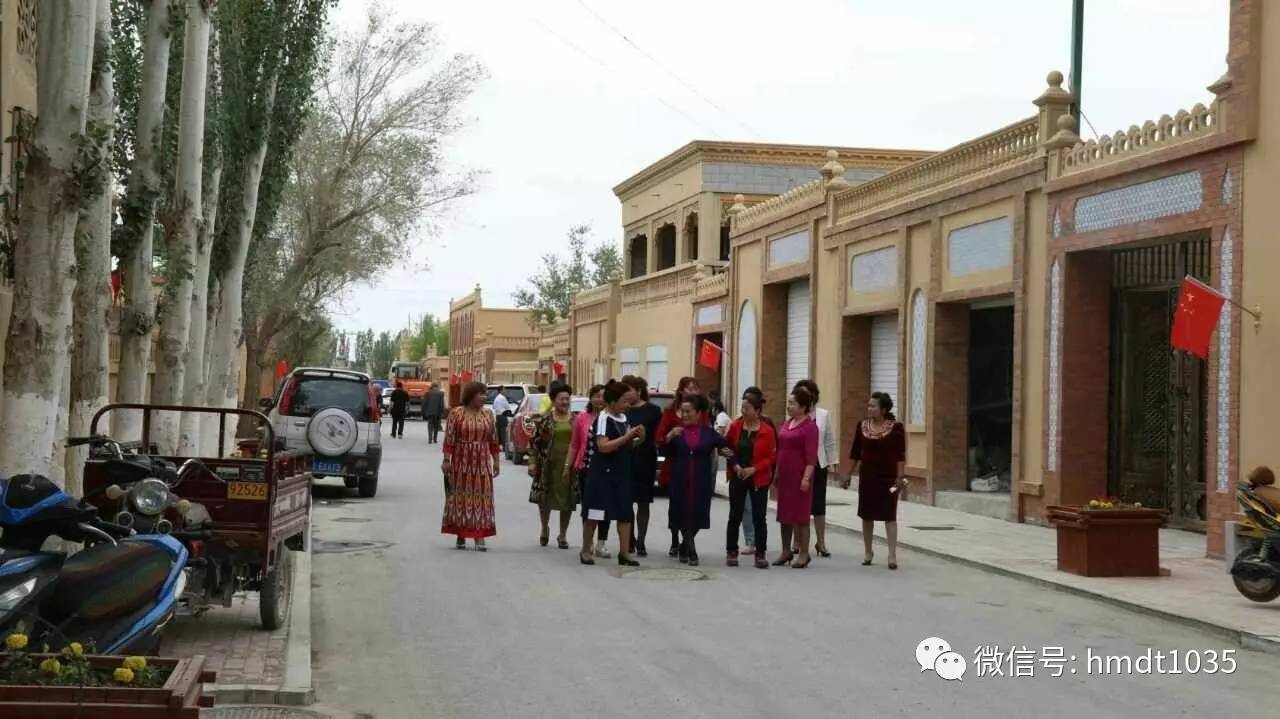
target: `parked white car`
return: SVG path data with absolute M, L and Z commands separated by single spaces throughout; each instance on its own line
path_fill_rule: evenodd
M 341 477 L 348 488 L 357 488 L 361 497 L 372 497 L 376 494 L 381 457 L 380 395 L 367 374 L 341 369 L 317 368 L 297 368 L 281 384 L 275 397 L 263 400 L 263 409 L 268 415 L 278 442 L 287 450 L 312 452 L 313 456 L 313 477 Z

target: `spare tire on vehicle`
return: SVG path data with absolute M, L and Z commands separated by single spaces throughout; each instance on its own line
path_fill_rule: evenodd
M 346 410 L 338 407 L 330 407 L 317 411 L 311 418 L 306 429 L 306 438 L 313 451 L 318 455 L 334 457 L 348 454 L 357 442 L 360 428 L 354 416 Z

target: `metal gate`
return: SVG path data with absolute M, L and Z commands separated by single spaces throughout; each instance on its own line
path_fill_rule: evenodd
M 1203 361 L 1170 347 L 1169 336 L 1181 280 L 1188 274 L 1208 283 L 1210 279 L 1210 243 L 1207 237 L 1197 237 L 1113 252 L 1110 437 L 1111 471 L 1109 491 L 1128 500 L 1168 509 L 1172 525 L 1203 528 L 1206 520 L 1204 454 L 1205 442 L 1205 370 Z

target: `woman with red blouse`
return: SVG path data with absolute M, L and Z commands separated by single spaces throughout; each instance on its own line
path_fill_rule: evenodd
M 747 393 L 743 398 L 741 409 L 742 416 L 731 424 L 726 436 L 727 447 L 733 452 L 728 465 L 730 509 L 726 533 L 727 566 L 739 566 L 738 535 L 748 501 L 751 507 L 751 519 L 754 531 L 754 567 L 767 570 L 770 566 L 766 557 L 768 488 L 771 482 L 775 457 L 776 435 L 772 427 L 762 416 L 763 399 L 759 395 Z
M 874 522 L 881 521 L 885 523 L 888 546 L 888 569 L 897 569 L 896 546 L 897 534 L 896 511 L 901 492 L 908 485 L 905 476 L 906 444 L 905 428 L 895 418 L 892 412 L 893 402 L 888 393 L 874 392 L 868 404 L 867 416 L 856 428 L 850 457 L 852 461 L 851 473 L 842 484 L 848 489 L 852 473 L 858 473 L 858 514 L 862 519 L 864 547 L 864 566 L 871 565 L 873 557 Z
M 672 429 L 682 426 L 682 422 L 679 416 L 679 410 L 686 396 L 703 394 L 696 378 L 686 376 L 681 378 L 678 382 L 673 403 L 664 410 L 657 427 L 655 438 L 657 451 L 661 454 Z M 668 521 L 672 542 L 667 556 L 674 558 L 678 557 L 682 543 L 680 535 L 681 520 L 673 514 L 673 507 L 669 502 L 668 509 Z M 659 484 L 663 487 L 669 487 L 671 475 L 671 463 L 664 460 L 659 475 Z M 710 426 L 711 422 L 708 413 L 704 412 L 700 416 L 701 424 Z

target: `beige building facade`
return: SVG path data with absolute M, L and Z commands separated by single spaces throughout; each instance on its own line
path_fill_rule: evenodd
M 1113 495 L 1169 510 L 1170 525 L 1206 533 L 1206 553 L 1220 557 L 1240 475 L 1268 462 L 1269 427 L 1280 421 L 1280 387 L 1271 364 L 1280 346 L 1280 330 L 1267 311 L 1280 306 L 1280 288 L 1268 274 L 1280 261 L 1271 236 L 1280 212 L 1266 197 L 1280 176 L 1280 16 L 1258 0 L 1234 0 L 1231 4 L 1228 67 L 1198 104 L 1087 142 L 1077 136 L 1061 74 L 1052 72 L 1031 116 L 858 186 L 847 187 L 830 166 L 822 178 L 753 207 L 733 206 L 727 331 L 733 394 L 754 383 L 777 398 L 801 375 L 818 381 L 846 449 L 872 391 L 888 392 L 908 430 L 909 499 L 1017 521 L 1041 522 L 1048 506 Z M 1196 277 L 1264 318 L 1227 305 L 1206 362 L 1169 346 L 1169 334 L 1180 285 L 1186 276 Z
M 449 375 L 458 378 L 468 375 L 474 380 L 489 383 L 534 382 L 538 368 L 538 351 L 541 335 L 530 323 L 531 314 L 526 310 L 486 307 L 483 303 L 481 287 L 477 285 L 471 294 L 450 302 L 450 354 Z
M 754 204 L 816 179 L 826 147 L 693 141 L 619 184 L 613 189 L 621 204 L 623 231 L 624 279 L 619 285 L 620 303 L 610 375 L 640 374 L 656 389 L 669 391 L 681 376 L 694 374 L 696 349 L 701 339 L 723 343 L 722 320 L 712 322 L 714 309 L 704 309 L 702 321 L 695 318 L 694 305 L 707 302 L 694 300 L 697 293 L 710 291 L 714 283 L 700 290 L 709 279 L 726 271 L 730 257 L 729 208 L 741 194 L 741 203 Z M 841 149 L 848 159 L 847 182 L 861 183 L 927 155 L 921 151 Z M 703 377 L 713 388 L 722 385 L 719 371 Z

